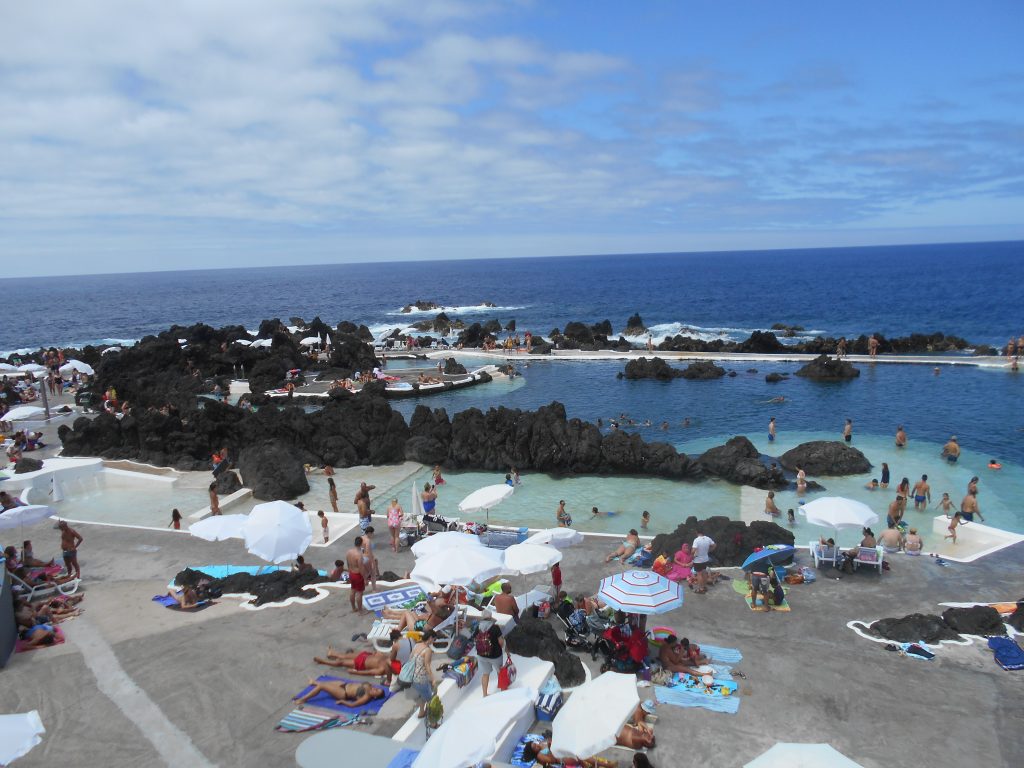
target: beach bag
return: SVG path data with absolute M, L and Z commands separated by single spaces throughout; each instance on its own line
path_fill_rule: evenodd
M 402 690 L 411 687 L 415 679 L 417 655 L 411 655 L 409 659 L 403 664 L 397 678 L 397 689 Z
M 467 655 L 472 645 L 472 639 L 461 634 L 454 637 L 447 651 L 447 656 L 453 660 L 458 660 Z
M 816 579 L 816 575 L 814 569 L 804 566 L 800 570 L 804 583 L 813 583 Z
M 498 686 L 499 690 L 503 691 L 508 689 L 516 679 L 516 668 L 513 663 L 509 654 L 504 664 L 499 672 L 498 679 Z
M 664 555 L 660 555 L 655 560 L 652 566 L 652 570 L 660 575 L 664 575 L 668 573 L 670 569 L 669 561 Z

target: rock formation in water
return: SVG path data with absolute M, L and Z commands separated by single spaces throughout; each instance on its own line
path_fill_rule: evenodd
M 723 445 L 712 448 L 701 455 L 697 461 L 699 465 L 708 475 L 721 478 L 734 483 L 765 489 L 778 489 L 787 487 L 789 483 L 781 469 L 777 467 L 773 468 L 762 461 L 759 453 L 749 439 L 743 436 L 735 436 Z
M 654 379 L 662 381 L 668 381 L 675 378 L 680 378 L 684 376 L 684 370 L 670 366 L 660 357 L 649 358 L 641 357 L 627 361 L 624 372 L 618 375 L 630 380 L 647 379 Z
M 784 468 L 794 471 L 800 466 L 809 474 L 823 476 L 838 476 L 868 473 L 871 468 L 870 462 L 859 450 L 840 441 L 811 441 L 800 445 L 786 452 L 778 460 Z
M 822 354 L 796 371 L 796 375 L 818 381 L 843 381 L 859 377 L 860 371 L 847 361 L 838 359 Z
M 757 548 L 777 544 L 794 544 L 795 538 L 792 531 L 768 521 L 755 521 L 749 524 L 722 516 L 714 516 L 698 521 L 697 516 L 690 516 L 672 532 L 657 535 L 652 542 L 654 556 L 663 555 L 672 559 L 683 542 L 692 543 L 700 529 L 717 543 L 714 555 L 721 565 L 738 566 Z

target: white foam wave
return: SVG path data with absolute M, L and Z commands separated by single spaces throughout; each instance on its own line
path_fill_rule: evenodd
M 434 309 L 426 310 L 419 310 L 414 307 L 408 312 L 404 312 L 400 309 L 386 313 L 390 316 L 410 316 L 427 315 L 434 316 L 442 312 L 450 316 L 462 314 L 505 312 L 526 309 L 526 306 L 488 306 L 482 305 L 456 306 L 445 306 Z
M 787 338 L 783 336 L 781 331 L 774 331 L 769 328 L 749 328 L 725 326 L 706 327 L 680 322 L 673 322 L 650 325 L 648 331 L 656 345 L 669 338 L 680 335 L 708 342 L 716 340 L 738 342 L 746 340 L 755 331 L 770 332 L 775 333 L 782 344 L 793 344 L 809 341 L 828 332 L 816 329 L 801 331 L 799 335 Z M 633 336 L 624 336 L 626 340 L 638 345 L 644 345 L 647 340 L 647 333 Z
M 25 357 L 35 353 L 42 349 L 53 347 L 60 349 L 70 348 L 75 349 L 82 349 L 87 346 L 91 346 L 103 348 L 114 347 L 131 347 L 138 343 L 139 339 L 105 337 L 105 338 L 41 345 L 37 347 L 24 347 L 6 350 L 0 350 L 0 357 L 7 358 L 14 356 Z

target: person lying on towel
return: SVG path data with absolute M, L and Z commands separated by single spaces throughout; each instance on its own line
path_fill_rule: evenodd
M 361 651 L 350 650 L 342 652 L 335 652 L 330 646 L 325 657 L 314 657 L 315 663 L 337 667 L 342 667 L 357 675 L 385 678 L 385 683 L 390 684 L 392 676 L 401 671 L 401 663 L 397 661 L 397 655 L 400 645 L 397 641 L 401 638 L 401 633 L 395 630 L 391 633 L 392 649 L 389 653 L 383 653 L 365 650 Z
M 180 596 L 175 590 L 169 590 L 168 595 L 174 599 L 183 610 L 193 608 L 198 605 L 198 597 L 195 589 L 191 587 L 184 587 Z
M 297 703 L 302 704 L 308 701 L 320 693 L 325 693 L 333 698 L 338 705 L 353 708 L 360 707 L 372 701 L 386 697 L 386 690 L 379 686 L 360 683 L 348 683 L 344 681 L 334 680 L 319 681 L 310 679 L 308 683 L 312 688 L 308 693 L 303 696 L 293 698 Z

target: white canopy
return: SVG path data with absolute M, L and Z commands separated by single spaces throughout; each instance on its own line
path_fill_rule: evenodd
M 558 548 L 563 548 L 584 542 L 584 536 L 576 530 L 569 528 L 558 527 L 541 530 L 528 537 L 524 543 L 551 545 Z
M 122 351 L 122 348 L 118 346 L 112 346 L 106 348 L 102 350 L 101 354 L 105 354 Z
M 89 375 L 94 375 L 95 371 L 91 366 L 77 359 L 72 359 L 67 361 L 64 365 L 60 366 L 59 371 L 62 374 L 68 374 L 75 371 Z
M 272 339 L 258 339 L 252 342 L 251 346 L 255 348 L 266 347 L 272 347 Z
M 322 342 L 319 336 L 311 336 L 310 337 L 306 337 L 300 340 L 299 344 L 302 346 L 314 346 Z
M 191 525 L 188 531 L 194 536 L 209 541 L 219 541 L 232 538 L 244 538 L 243 529 L 248 517 L 242 514 L 231 514 L 227 515 L 211 515 Z
M 515 487 L 505 484 L 497 484 L 480 488 L 473 492 L 459 503 L 459 511 L 465 514 L 482 511 L 488 511 L 513 494 Z
M 55 510 L 48 506 L 40 505 L 26 505 L 14 507 L 0 513 L 0 530 L 9 530 L 28 525 L 33 525 L 56 514 Z
M 484 547 L 477 548 L 467 547 L 459 550 L 457 558 L 446 552 L 438 552 L 432 555 L 418 559 L 410 575 L 411 579 L 430 591 L 442 585 L 451 585 L 463 586 L 476 582 L 482 582 L 504 573 L 505 566 L 500 552 Z
M 19 372 L 19 367 L 8 363 L 0 363 L 0 372 Z
M 37 363 L 32 362 L 21 365 L 16 369 L 20 372 L 27 373 L 43 373 L 47 371 L 46 367 Z
M 455 549 L 474 548 L 485 548 L 478 536 L 461 532 L 447 531 L 429 536 L 418 541 L 412 545 L 411 550 L 415 557 L 419 558 L 428 557 L 441 552 L 450 552 Z
M 533 544 L 524 542 L 513 545 L 504 550 L 504 561 L 506 568 L 506 573 L 516 573 L 524 575 L 546 571 L 561 560 L 563 555 L 561 551 L 548 545 Z
M 470 768 L 487 759 L 496 751 L 498 739 L 509 725 L 533 707 L 537 692 L 528 686 L 495 693 L 467 706 L 458 707 L 430 737 L 412 764 L 413 768 Z
M 0 418 L 5 421 L 14 421 L 24 419 L 31 419 L 36 418 L 45 413 L 45 409 L 41 407 L 28 405 L 23 405 L 14 407 Z
M 312 540 L 312 530 L 307 513 L 284 501 L 273 501 L 254 506 L 242 530 L 247 550 L 265 561 L 277 564 L 294 558 L 306 551 Z
M 804 744 L 779 742 L 755 759 L 745 764 L 744 768 L 861 768 L 860 765 L 836 750 L 830 744 Z
M 879 516 L 864 503 L 843 497 L 820 497 L 801 506 L 801 512 L 811 524 L 837 529 L 844 528 L 861 528 L 876 524 L 879 520 Z
M 0 715 L 0 765 L 6 766 L 18 758 L 23 756 L 42 741 L 41 735 L 45 730 L 37 710 L 33 710 L 27 713 Z
M 551 752 L 556 757 L 572 757 L 587 758 L 597 754 L 615 744 L 617 735 L 639 703 L 636 675 L 606 672 L 575 689 L 552 723 Z
M 249 340 L 245 339 L 237 339 L 231 343 L 245 346 L 249 346 L 253 344 L 253 342 Z

